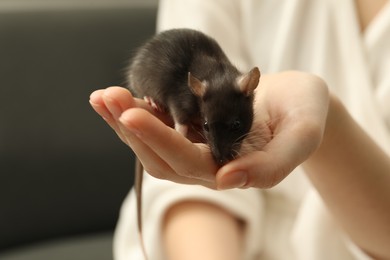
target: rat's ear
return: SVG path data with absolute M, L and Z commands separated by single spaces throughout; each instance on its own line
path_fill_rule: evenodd
M 258 85 L 259 84 L 260 76 L 261 75 L 259 70 L 258 67 L 254 67 L 251 71 L 237 78 L 237 83 L 239 90 L 247 96 L 251 96 Z
M 188 74 L 188 85 L 193 94 L 199 97 L 203 97 L 203 96 L 205 93 L 207 85 L 206 82 L 203 82 L 201 81 L 190 73 L 189 71 Z

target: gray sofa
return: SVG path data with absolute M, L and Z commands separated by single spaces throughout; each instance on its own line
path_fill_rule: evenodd
M 156 1 L 109 1 L 96 5 L 74 1 L 74 5 L 64 0 L 61 5 L 40 6 L 30 3 L 23 9 L 23 4 L 17 7 L 13 6 L 0 4 L 0 259 L 9 260 L 112 259 L 112 236 L 122 201 L 133 184 L 133 173 L 134 157 L 131 151 L 116 137 L 114 133 L 90 107 L 88 103 L 89 94 L 95 89 L 124 83 L 123 70 L 134 49 L 155 32 Z

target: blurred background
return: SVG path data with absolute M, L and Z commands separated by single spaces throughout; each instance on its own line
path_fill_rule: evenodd
M 133 184 L 134 157 L 130 149 L 120 142 L 114 133 L 90 107 L 88 101 L 90 93 L 94 90 L 113 85 L 122 85 L 124 81 L 124 70 L 134 50 L 155 32 L 157 0 L 4 0 L 0 0 L 0 259 L 7 260 L 84 259 L 112 259 L 112 235 L 118 216 L 121 203 Z

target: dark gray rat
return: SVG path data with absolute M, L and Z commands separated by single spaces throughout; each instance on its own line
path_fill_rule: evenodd
M 204 135 L 216 162 L 221 165 L 233 159 L 238 153 L 242 140 L 250 130 L 253 120 L 253 107 L 254 91 L 259 82 L 260 70 L 256 67 L 246 74 L 241 74 L 236 67 L 232 65 L 216 41 L 210 37 L 198 31 L 189 29 L 173 29 L 159 33 L 138 50 L 130 66 L 128 75 L 129 87 L 133 95 L 140 98 L 144 98 L 157 109 L 169 112 L 175 123 L 175 129 L 186 135 L 190 125 L 202 123 L 204 127 Z
M 136 53 L 128 70 L 128 87 L 135 97 L 143 98 L 152 105 L 155 109 L 168 112 L 172 117 L 175 124 L 175 129 L 186 136 L 189 128 L 201 124 L 206 141 L 217 164 L 222 165 L 238 156 L 243 139 L 247 136 L 252 126 L 254 114 L 253 109 L 254 91 L 258 85 L 261 73 L 257 67 L 245 74 L 240 73 L 238 69 L 231 63 L 219 45 L 215 40 L 201 32 L 190 29 L 173 29 L 159 33 L 143 45 Z M 136 184 L 138 229 L 142 240 L 141 196 L 142 192 L 142 166 L 136 170 Z M 145 249 L 142 243 L 144 254 Z

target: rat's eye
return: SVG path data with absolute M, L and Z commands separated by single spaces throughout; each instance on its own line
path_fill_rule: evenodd
M 235 120 L 230 126 L 231 130 L 236 131 L 240 129 L 241 127 L 241 121 L 237 120 Z
M 207 121 L 206 121 L 203 126 L 204 130 L 208 132 L 209 130 L 209 126 Z

